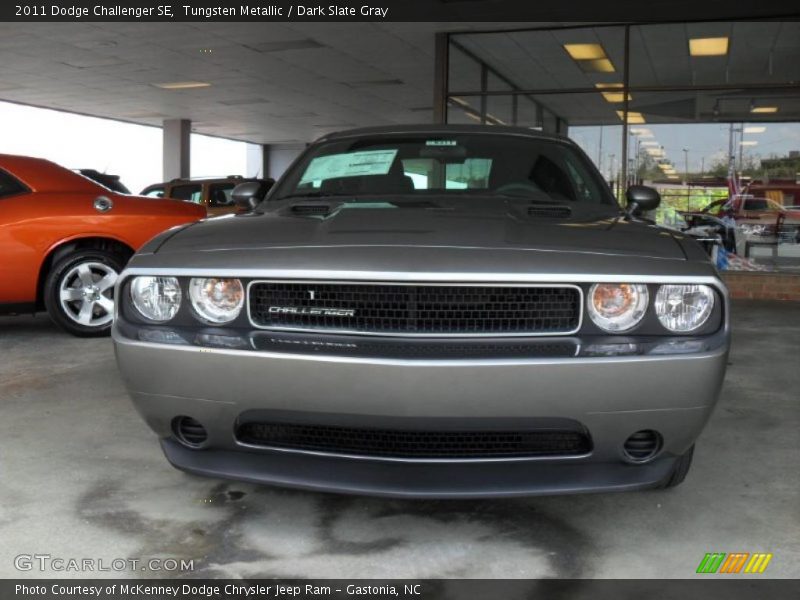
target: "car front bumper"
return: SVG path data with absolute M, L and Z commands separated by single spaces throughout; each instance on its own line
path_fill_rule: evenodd
M 198 474 L 325 491 L 411 497 L 478 497 L 634 490 L 656 486 L 669 478 L 677 459 L 691 447 L 712 413 L 724 377 L 729 341 L 724 331 L 685 352 L 615 355 L 613 349 L 602 356 L 533 357 L 418 359 L 334 355 L 335 349 L 311 352 L 212 348 L 195 345 L 143 341 L 116 322 L 113 333 L 118 363 L 136 408 L 160 439 L 167 458 L 175 467 Z M 261 420 L 294 421 L 320 425 L 428 429 L 466 425 L 473 429 L 489 423 L 523 424 L 534 419 L 566 419 L 582 424 L 591 439 L 591 450 L 581 455 L 524 458 L 448 459 L 391 458 L 260 447 L 242 443 L 235 435 L 237 425 L 254 414 Z M 623 443 L 634 431 L 656 430 L 664 439 L 658 456 L 644 464 L 634 464 L 624 454 Z M 186 415 L 202 423 L 209 435 L 202 448 L 192 449 L 177 441 L 172 428 L 174 418 Z M 574 340 L 579 349 L 587 341 Z

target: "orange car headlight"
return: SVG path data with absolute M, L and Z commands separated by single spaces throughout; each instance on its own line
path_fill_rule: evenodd
M 647 286 L 640 284 L 630 284 L 624 283 L 616 284 L 605 283 L 593 285 L 589 291 L 588 312 L 591 319 L 599 328 L 614 333 L 628 331 L 637 325 L 645 315 L 649 301 Z
M 244 289 L 240 279 L 212 278 L 192 278 L 189 285 L 189 296 L 194 310 L 201 319 L 212 324 L 224 324 L 232 321 L 239 315 L 244 304 Z

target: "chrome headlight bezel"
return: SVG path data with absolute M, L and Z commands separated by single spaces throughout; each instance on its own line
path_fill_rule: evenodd
M 143 275 L 132 278 L 129 285 L 129 296 L 131 304 L 138 315 L 147 322 L 161 324 L 171 321 L 179 312 L 182 302 L 182 291 L 179 279 L 173 276 L 155 276 Z
M 588 315 L 593 323 L 602 330 L 609 333 L 622 333 L 632 330 L 640 324 L 647 313 L 649 302 L 649 294 L 647 285 L 634 283 L 598 283 L 591 286 L 587 295 L 586 306 Z M 611 294 L 618 298 L 620 296 L 625 305 L 615 315 L 613 310 L 603 309 L 601 306 L 603 298 L 596 297 L 604 294 Z
M 238 318 L 245 304 L 245 290 L 242 281 L 237 278 L 203 277 L 194 277 L 189 280 L 188 293 L 194 314 L 201 322 L 213 325 L 224 325 L 230 323 Z
M 716 301 L 716 293 L 712 287 L 704 284 L 666 284 L 659 286 L 654 301 L 654 311 L 661 326 L 669 332 L 681 334 L 690 333 L 701 329 L 708 321 L 714 312 Z M 687 324 L 680 325 L 681 319 L 692 313 L 685 311 L 681 314 L 676 314 L 676 307 L 680 304 L 685 304 L 687 297 L 700 295 L 701 305 L 687 304 L 694 309 L 696 317 Z

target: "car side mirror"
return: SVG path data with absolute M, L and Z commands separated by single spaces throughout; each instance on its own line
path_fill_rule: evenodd
M 252 210 L 260 203 L 271 186 L 262 181 L 252 181 L 239 184 L 232 190 L 231 195 L 232 199 L 239 208 L 247 211 Z
M 655 189 L 647 186 L 637 185 L 630 186 L 626 192 L 627 206 L 626 215 L 629 217 L 654 210 L 659 206 L 661 199 L 659 192 Z

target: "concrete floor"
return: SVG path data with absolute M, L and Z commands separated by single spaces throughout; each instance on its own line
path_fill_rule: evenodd
M 800 577 L 800 305 L 742 301 L 734 306 L 735 338 L 731 364 L 719 407 L 698 444 L 694 466 L 685 484 L 670 491 L 489 501 L 407 501 L 350 497 L 277 489 L 189 476 L 171 468 L 163 458 L 154 437 L 131 407 L 117 372 L 109 339 L 75 339 L 56 330 L 45 316 L 0 318 L 0 577 L 19 576 L 12 563 L 15 555 L 40 553 L 66 558 L 172 557 L 194 559 L 194 576 L 269 577 L 511 577 L 665 577 L 690 578 L 706 552 L 771 552 L 775 555 L 764 577 Z M 81 573 L 32 572 L 25 576 L 77 576 Z M 126 572 L 109 576 L 138 576 L 143 574 Z

